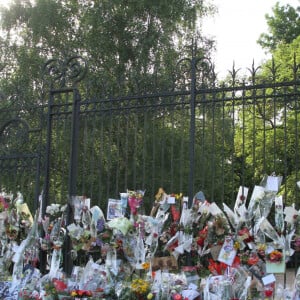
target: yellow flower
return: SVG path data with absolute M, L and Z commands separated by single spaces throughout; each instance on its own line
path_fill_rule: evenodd
M 241 245 L 240 244 L 237 240 L 234 244 L 234 249 L 239 250 Z
M 133 291 L 134 292 L 138 294 L 143 294 L 147 293 L 150 288 L 150 287 L 149 283 L 144 280 L 139 278 L 140 279 L 134 279 L 131 284 L 131 288 Z
M 177 194 L 175 194 L 175 198 L 176 200 L 180 200 L 182 198 L 183 194 L 181 193 Z
M 257 246 L 257 249 L 260 251 L 265 251 L 267 246 L 266 245 L 266 244 L 259 243 Z
M 150 300 L 153 298 L 153 294 L 151 293 L 150 292 L 147 296 L 147 299 Z
M 142 268 L 145 270 L 148 270 L 150 266 L 150 263 L 149 262 L 145 262 L 142 264 Z

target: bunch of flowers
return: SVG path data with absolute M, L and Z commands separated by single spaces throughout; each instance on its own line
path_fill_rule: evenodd
M 250 266 L 255 265 L 260 261 L 260 258 L 256 251 L 244 250 L 246 251 L 241 251 L 238 255 L 241 264 Z
M 74 229 L 74 230 L 69 227 L 69 235 L 71 239 L 72 243 L 73 249 L 77 251 L 82 249 L 87 251 L 90 249 L 92 245 L 90 244 L 95 240 L 91 240 L 91 234 L 90 230 L 82 228 L 83 227 L 78 226 L 77 230 Z
M 46 214 L 52 218 L 53 219 L 60 217 L 63 212 L 65 211 L 66 207 L 66 205 L 62 206 L 61 204 L 56 203 L 52 203 L 52 204 L 46 207 Z
M 226 264 L 221 262 L 215 261 L 213 259 L 209 259 L 209 264 L 208 268 L 211 273 L 211 274 L 216 275 L 220 275 L 224 274 L 225 270 L 226 270 L 227 266 Z
M 283 255 L 281 251 L 277 250 L 275 250 L 271 251 L 271 252 L 267 254 L 267 260 L 270 262 L 274 263 L 278 263 L 282 262 L 283 258 Z
M 172 216 L 172 218 L 173 222 L 179 222 L 180 218 L 181 205 L 183 194 L 181 193 L 179 194 L 171 194 L 170 196 L 175 198 L 175 202 L 173 205 L 172 203 L 170 209 Z
M 57 294 L 62 295 L 67 295 L 68 293 L 68 287 L 67 283 L 64 280 L 56 279 L 57 278 L 53 279 L 53 284 L 56 290 Z
M 266 244 L 262 243 L 258 243 L 256 247 L 257 249 L 257 253 L 261 256 L 259 257 L 263 258 L 265 257 L 265 253 L 267 246 Z
M 91 297 L 93 296 L 91 291 L 87 290 L 75 289 L 76 290 L 72 290 L 70 293 L 71 296 L 77 298 L 86 298 Z
M 0 212 L 6 211 L 9 207 L 10 198 L 3 196 L 5 195 L 0 195 Z
M 5 231 L 7 236 L 10 240 L 16 240 L 19 234 L 19 227 L 13 224 L 10 224 L 9 221 L 6 225 Z
M 51 280 L 48 281 L 43 284 L 43 289 L 45 293 L 45 296 L 49 296 L 56 297 L 57 295 L 57 290 L 55 285 L 53 281 Z
M 143 296 L 147 296 L 150 290 L 150 283 L 147 281 L 141 278 L 136 278 L 138 279 L 133 279 L 130 285 L 130 287 L 132 291 L 137 297 L 138 299 L 142 299 Z
M 5 230 L 7 237 L 11 240 L 15 240 L 18 242 L 20 242 L 26 238 L 29 231 L 33 223 L 33 219 L 29 209 L 26 203 L 24 203 L 23 196 L 19 192 L 15 200 L 11 201 L 6 197 L 2 198 L 2 209 L 6 212 L 5 225 Z
M 215 216 L 215 218 L 210 222 L 208 222 L 208 228 L 207 239 L 209 244 L 212 245 L 217 244 L 221 244 L 224 242 L 225 236 L 229 235 L 230 229 L 230 228 L 227 220 L 225 216 L 220 214 L 220 215 Z
M 100 210 L 86 204 L 86 200 L 80 198 L 76 200 L 77 213 L 73 223 L 68 225 L 67 230 L 75 251 L 84 250 L 90 255 L 91 249 L 98 251 L 105 263 L 97 265 L 91 260 L 85 268 L 81 268 L 72 284 L 68 287 L 65 281 L 57 280 L 52 280 L 43 288 L 47 295 L 58 295 L 62 294 L 76 298 L 95 297 L 95 291 L 100 299 L 105 295 L 106 299 L 110 296 L 115 300 L 117 295 L 120 300 L 130 299 L 134 300 L 149 299 L 162 295 L 169 299 L 184 300 L 186 290 L 190 289 L 189 284 L 195 285 L 198 293 L 199 287 L 199 277 L 211 277 L 222 275 L 232 278 L 241 274 L 240 279 L 248 277 L 237 269 L 250 270 L 259 274 L 265 265 L 265 261 L 275 263 L 283 262 L 284 256 L 282 251 L 274 248 L 282 248 L 277 242 L 277 234 L 264 218 L 258 223 L 256 219 L 250 220 L 252 215 L 244 206 L 237 212 L 228 210 L 224 213 L 218 208 L 217 204 L 199 201 L 195 207 L 188 208 L 184 203 L 183 194 L 172 194 L 168 195 L 161 189 L 156 199 L 157 204 L 152 211 L 151 216 L 142 215 L 140 208 L 143 198 L 143 191 L 128 191 L 128 203 L 131 214 L 130 219 L 124 216 L 112 218 L 107 222 Z M 60 237 L 53 232 L 64 226 L 63 212 L 58 204 L 53 204 L 47 208 L 47 214 L 42 223 L 45 231 L 45 237 L 52 243 L 53 237 Z M 253 222 L 259 227 L 259 234 L 255 235 L 250 227 Z M 275 242 L 272 244 L 266 243 L 263 234 Z M 117 285 L 121 281 L 121 292 L 117 294 Z M 131 278 L 134 271 L 140 276 Z M 51 243 L 50 250 L 56 253 L 55 249 Z M 157 282 L 166 283 L 167 288 Z M 170 276 L 175 269 L 176 276 Z M 131 280 L 125 281 L 128 274 Z M 238 200 L 243 200 L 241 206 L 245 204 L 244 198 Z M 230 243 L 226 240 L 226 236 L 230 238 Z M 151 277 L 153 285 L 147 279 Z M 155 261 L 162 262 L 155 265 Z M 175 289 L 176 284 L 181 287 Z M 181 282 L 177 284 L 179 278 Z
M 172 299 L 175 300 L 188 300 L 188 298 L 187 297 L 183 297 L 180 293 L 176 293 L 172 295 Z
M 41 300 L 42 298 L 41 299 L 38 293 L 33 293 L 33 292 L 26 289 L 22 289 L 24 290 L 20 290 L 18 294 L 18 300 Z
M 127 191 L 128 195 L 128 204 L 130 208 L 130 211 L 132 216 L 136 216 L 138 214 L 138 210 L 142 204 L 143 201 L 144 191 L 139 190 L 137 191 L 129 191 L 129 190 Z
M 63 215 L 64 215 L 66 209 L 66 205 L 63 206 L 59 204 L 54 203 L 46 207 L 46 214 L 42 220 L 40 220 L 40 224 L 41 224 L 44 232 L 44 236 L 40 238 L 40 246 L 42 250 L 47 251 L 52 249 L 57 249 L 61 248 L 64 238 L 61 233 L 62 229 L 64 225 Z

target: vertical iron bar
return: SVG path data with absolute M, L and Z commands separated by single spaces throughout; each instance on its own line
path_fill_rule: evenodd
M 94 147 L 92 147 L 91 158 L 89 164 L 90 164 L 90 168 L 91 172 L 89 173 L 93 174 L 93 178 L 95 174 L 95 158 L 96 148 Z M 94 189 L 95 180 L 92 180 L 89 189 L 89 195 L 92 200 L 95 193 L 96 196 L 98 194 L 93 192 L 95 192 Z M 95 134 L 96 126 L 96 122 L 92 122 L 92 127 L 91 140 L 94 141 L 95 141 Z M 90 119 L 87 119 L 90 121 L 87 123 L 91 124 Z M 92 118 L 94 115 L 94 119 L 95 118 L 94 114 L 92 114 Z M 88 116 L 85 117 L 88 118 Z M 90 141 L 89 142 L 90 144 Z
M 105 155 L 107 155 L 107 165 L 106 192 L 106 199 L 108 199 L 110 197 L 111 187 L 112 167 L 111 169 L 112 164 L 112 160 L 111 145 L 113 145 L 113 122 L 112 109 L 109 114 L 109 121 L 108 123 L 109 127 L 108 132 L 109 130 L 108 145 L 104 145 Z M 106 140 L 105 133 L 104 135 L 104 136 Z
M 52 126 L 52 109 L 54 94 L 51 90 L 50 93 L 48 105 L 47 122 L 47 136 L 46 147 L 45 168 L 45 177 L 44 181 L 43 198 L 41 209 L 42 213 L 42 216 L 44 216 L 46 211 L 46 208 L 49 203 L 49 196 L 50 180 L 50 176 L 51 146 Z
M 133 152 L 134 156 L 132 157 L 137 157 L 138 153 L 137 148 L 138 150 L 138 132 L 139 122 L 138 117 L 135 113 L 134 115 L 133 122 L 135 122 L 134 128 L 133 131 L 133 143 L 134 147 Z M 133 173 L 132 171 L 133 181 L 133 189 L 136 189 L 141 187 L 138 187 L 137 179 L 139 175 L 137 169 L 137 162 L 135 158 L 132 163 Z
M 152 182 L 151 183 L 151 195 L 154 195 L 155 191 L 160 187 L 155 185 L 157 184 L 157 181 L 156 174 L 155 170 L 156 170 L 155 166 L 156 156 L 156 145 L 154 137 L 156 136 L 156 129 L 153 121 L 152 124 L 152 146 L 151 169 Z
M 183 116 L 185 116 L 181 118 L 180 123 L 181 130 L 180 131 L 181 137 L 180 141 L 180 146 L 179 165 L 179 169 L 182 170 L 184 169 L 185 155 L 184 147 L 185 145 L 185 138 L 184 140 L 185 134 L 185 123 L 184 123 L 186 111 L 184 107 L 182 107 L 183 113 L 184 111 Z M 181 173 L 179 180 L 179 190 L 182 191 L 183 191 L 183 185 L 184 187 L 183 181 L 183 177 Z
M 104 191 L 102 187 L 104 184 L 102 183 L 103 173 L 104 173 L 103 168 L 103 162 L 102 164 L 101 161 L 98 164 L 98 180 L 98 184 L 99 190 L 98 197 L 99 201 L 98 204 L 101 208 L 102 203 L 100 201 L 103 197 Z M 99 154 L 100 158 L 105 156 L 104 155 L 104 117 L 101 118 L 100 137 L 100 143 Z
M 273 168 L 272 172 L 273 170 L 278 176 L 278 172 L 275 171 L 277 171 L 276 168 L 277 162 L 276 164 L 277 156 L 276 149 L 277 149 L 276 145 L 277 141 L 276 132 L 276 125 L 277 127 L 276 120 L 276 93 L 277 95 L 275 86 L 273 89 L 273 119 L 274 117 L 273 123 L 274 121 L 273 136 Z
M 246 91 L 245 86 L 245 81 L 243 81 L 243 84 L 242 89 L 243 87 L 242 94 L 242 152 L 241 171 L 241 179 L 240 177 L 241 182 L 240 183 L 242 187 L 242 196 L 244 197 L 245 175 L 246 156 L 245 152 L 246 134 L 245 135 L 246 127 L 246 119 L 245 121 L 246 116 L 245 111 L 246 107 L 245 100 L 246 94 L 245 96 Z
M 124 176 L 124 184 L 123 188 L 125 192 L 126 191 L 128 187 L 128 170 L 129 162 L 128 164 L 129 146 L 129 141 L 128 137 L 129 133 L 129 119 L 127 116 L 126 121 L 126 129 L 125 146 L 125 159 Z
M 160 133 L 159 133 L 160 135 L 163 134 L 163 136 L 161 136 L 161 140 L 162 140 L 161 144 L 160 161 L 160 167 L 161 165 L 160 174 L 160 182 L 164 183 L 165 186 L 166 184 L 165 178 L 164 175 L 165 163 L 164 156 L 165 158 L 166 141 L 165 137 L 163 133 L 165 130 L 166 125 L 165 124 L 165 111 L 164 113 L 161 122 L 161 127 L 159 128 L 162 128 Z
M 212 172 L 211 189 L 211 199 L 209 199 L 213 202 L 215 201 L 214 198 L 215 190 L 216 174 L 215 169 L 216 171 L 216 164 L 215 166 L 216 160 L 216 152 L 215 154 L 216 148 L 216 138 L 215 134 L 216 118 L 215 114 L 216 112 L 216 104 L 215 93 L 213 93 L 212 96 L 212 117 L 211 115 L 212 121 L 212 125 L 211 144 L 212 142 L 211 149 L 211 168 Z
M 226 118 L 225 114 L 226 110 L 224 96 L 224 92 L 223 90 L 221 98 L 222 108 L 222 141 L 221 166 L 222 171 L 221 178 L 221 190 L 222 188 L 221 197 L 221 201 L 224 202 L 225 202 L 224 198 L 225 194 L 224 181 L 225 183 L 225 171 L 227 174 L 227 170 L 225 170 L 225 146 L 226 142 L 225 135 L 225 118 Z
M 205 190 L 205 186 L 206 182 L 205 178 L 206 164 L 207 166 L 205 158 L 206 157 L 205 148 L 206 131 L 207 133 L 206 127 L 208 123 L 206 122 L 207 106 L 205 95 L 206 94 L 203 94 L 202 99 L 202 118 L 200 126 L 201 128 L 201 162 L 202 168 L 200 165 L 201 169 L 201 189 Z
M 48 105 L 47 118 L 47 137 L 46 144 L 45 167 L 45 171 L 44 185 L 42 197 L 41 207 L 41 211 L 42 217 L 44 217 L 46 212 L 46 208 L 49 203 L 49 199 L 50 177 L 51 148 L 52 126 L 52 107 L 53 103 L 54 95 L 53 91 L 50 90 Z M 43 275 L 46 271 L 46 267 L 47 255 L 46 251 L 41 250 L 39 260 L 40 258 L 40 270 Z
M 115 196 L 118 197 L 120 192 L 122 192 L 122 189 L 121 191 L 119 186 L 120 180 L 120 152 L 121 154 L 120 145 L 121 145 L 120 138 L 120 134 L 117 134 L 116 139 L 116 152 L 117 154 L 115 172 Z M 120 133 L 120 122 L 121 116 L 118 116 L 117 120 L 116 121 L 116 129 L 117 133 Z
M 299 111 L 299 101 L 297 96 L 294 96 L 294 100 L 293 100 L 295 107 L 295 119 L 294 123 L 295 133 L 295 153 L 294 157 L 295 161 L 295 178 L 297 183 L 299 180 L 299 155 L 298 151 L 299 147 L 299 115 L 298 117 Z M 299 196 L 299 192 L 297 187 L 296 189 L 295 195 L 296 199 L 295 201 L 296 205 L 296 208 L 299 209 L 299 200 L 298 202 Z M 297 87 L 299 87 L 295 84 L 293 87 L 294 94 L 297 95 L 299 94 Z M 294 72 L 294 79 L 296 82 L 297 76 L 297 75 L 296 71 Z M 296 69 L 295 67 L 295 70 L 296 70 L 298 69 L 298 64 Z M 296 60 L 295 63 L 296 65 Z
M 72 121 L 71 126 L 72 126 L 71 139 L 71 144 L 70 163 L 69 168 L 68 191 L 69 195 L 67 207 L 66 225 L 70 225 L 73 221 L 72 199 L 76 194 L 77 190 L 76 188 L 77 180 L 78 158 L 78 153 L 79 131 L 79 120 L 80 104 L 79 106 L 80 99 L 80 95 L 77 89 L 73 89 Z M 70 253 L 71 251 L 71 243 L 70 238 L 67 234 L 64 249 L 64 253 L 63 268 L 66 274 L 71 274 L 73 265 Z
M 36 158 L 37 160 L 36 167 L 36 171 L 35 182 L 36 180 L 34 195 L 34 212 L 36 213 L 37 210 L 39 206 L 39 202 L 40 186 L 40 162 L 41 158 L 39 153 Z
M 196 59 L 194 53 L 191 62 L 191 78 L 190 111 L 190 129 L 189 136 L 190 134 L 189 149 L 189 161 L 190 165 L 189 172 L 189 179 L 188 200 L 188 207 L 191 207 L 193 202 L 194 188 L 194 175 L 195 153 L 195 114 L 196 92 Z
M 266 89 L 263 89 L 263 116 L 262 120 L 263 124 L 263 175 L 266 174 L 267 170 L 266 172 Z
M 252 97 L 253 101 L 252 106 L 253 111 L 252 128 L 252 133 L 253 131 L 252 138 L 252 166 L 253 170 L 256 170 L 257 166 L 256 165 L 256 135 L 257 128 L 256 130 L 256 120 L 257 116 L 256 107 L 257 99 L 256 90 L 255 88 L 252 92 Z M 254 186 L 255 182 L 255 176 L 253 176 L 253 180 L 252 183 Z
M 148 114 L 146 111 L 144 114 L 144 118 L 143 143 L 143 157 L 142 162 L 143 160 L 142 175 L 142 186 L 141 184 L 142 189 L 145 189 L 147 179 L 146 176 L 146 172 L 147 166 L 146 168 L 147 156 L 147 143 L 146 132 L 148 132 Z
M 232 96 L 231 94 L 232 102 L 232 106 L 231 104 L 232 110 L 231 115 L 232 121 L 231 126 L 232 124 L 232 131 L 231 138 L 232 138 L 231 142 L 232 142 L 231 146 L 233 150 L 233 152 L 231 155 L 231 199 L 231 203 L 229 204 L 234 204 L 235 198 L 235 192 L 233 187 L 235 186 L 235 157 L 234 153 L 235 135 L 236 126 L 235 128 L 236 123 L 235 116 L 236 115 L 235 110 L 235 89 L 234 91 L 235 85 L 235 81 L 233 76 L 233 81 L 231 86 L 232 90 Z
M 172 110 L 171 113 L 171 127 L 172 129 L 170 137 L 171 138 L 170 145 L 170 165 L 170 173 L 171 171 L 170 178 L 170 190 L 173 191 L 174 191 L 174 138 L 175 140 L 174 133 L 174 126 L 175 128 L 174 121 L 174 110 Z M 176 191 L 178 192 L 178 193 L 183 191 L 180 190 Z M 178 186 L 177 187 L 178 189 Z

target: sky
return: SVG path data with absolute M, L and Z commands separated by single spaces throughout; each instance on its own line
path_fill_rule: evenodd
M 210 17 L 202 21 L 203 33 L 216 39 L 216 44 L 217 50 L 214 54 L 212 59 L 214 62 L 219 77 L 224 77 L 232 67 L 234 62 L 235 67 L 240 69 L 245 73 L 247 68 L 251 68 L 254 59 L 255 67 L 271 56 L 266 55 L 264 50 L 256 43 L 261 33 L 268 33 L 268 29 L 265 17 L 265 14 L 273 15 L 272 9 L 278 1 L 280 5 L 289 4 L 295 8 L 300 5 L 300 0 L 212 0 L 209 1 L 218 7 L 218 12 L 214 17 Z

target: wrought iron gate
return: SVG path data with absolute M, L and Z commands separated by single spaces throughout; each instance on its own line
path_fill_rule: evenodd
M 35 200 L 31 205 L 37 205 L 37 195 L 43 192 L 43 210 L 51 202 L 68 203 L 73 195 L 86 195 L 105 211 L 108 198 L 119 198 L 119 193 L 129 189 L 145 189 L 145 210 L 150 209 L 157 189 L 162 186 L 168 193 L 181 192 L 189 197 L 190 202 L 195 193 L 202 189 L 209 200 L 230 205 L 234 203 L 239 186 L 247 186 L 251 188 L 258 183 L 264 174 L 276 173 L 283 176 L 282 193 L 287 201 L 299 204 L 299 193 L 295 183 L 300 180 L 299 157 L 300 117 L 299 113 L 300 85 L 297 63 L 291 68 L 291 81 L 277 81 L 277 68 L 273 65 L 269 82 L 262 82 L 252 66 L 249 77 L 241 80 L 234 69 L 226 83 L 218 84 L 210 63 L 202 58 L 183 59 L 178 65 L 178 75 L 164 91 L 141 91 L 137 94 L 118 94 L 106 91 L 105 86 L 100 81 L 98 93 L 92 94 L 78 85 L 86 71 L 86 63 L 79 57 L 73 57 L 65 61 L 51 60 L 44 67 L 55 79 L 49 87 L 49 104 L 25 109 L 1 110 L 1 152 L 0 156 L 1 186 L 13 191 L 20 189 L 26 196 L 33 195 Z M 23 137 L 8 130 L 13 125 L 25 133 L 27 144 Z M 24 171 L 20 177 L 12 175 L 19 167 Z M 68 78 L 73 80 L 71 85 L 67 84 Z M 59 87 L 53 84 L 58 81 Z M 72 219 L 71 212 L 68 221 Z

